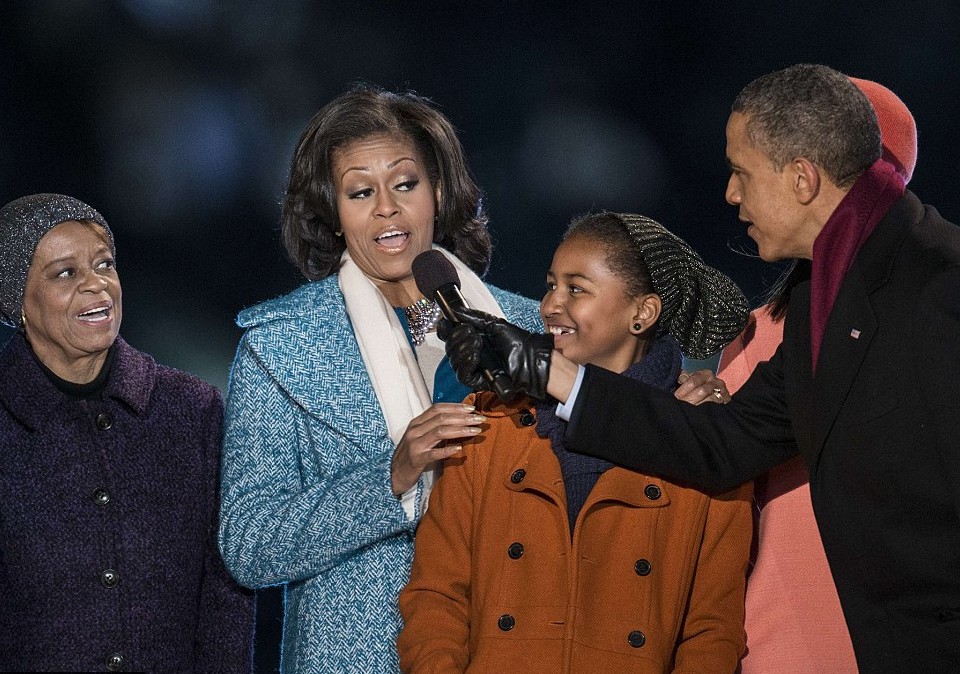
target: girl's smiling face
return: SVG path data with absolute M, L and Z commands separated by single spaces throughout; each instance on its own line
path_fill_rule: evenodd
M 646 302 L 653 294 L 629 297 L 626 282 L 611 270 L 607 262 L 607 250 L 604 244 L 589 236 L 574 235 L 563 241 L 555 252 L 551 267 L 547 273 L 547 289 L 540 306 L 541 315 L 548 331 L 554 335 L 555 348 L 572 361 L 581 364 L 593 364 L 615 372 L 622 372 L 641 359 L 645 348 L 645 340 L 637 335 L 651 326 L 656 317 L 650 315 L 650 302 Z M 638 322 L 644 327 L 640 331 L 634 328 Z

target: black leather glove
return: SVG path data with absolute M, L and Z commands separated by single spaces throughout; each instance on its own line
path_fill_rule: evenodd
M 464 323 L 454 324 L 445 318 L 441 318 L 437 325 L 437 336 L 445 342 L 445 348 L 447 356 L 459 381 L 472 390 L 491 390 L 490 384 L 483 375 L 479 363 L 479 355 L 483 346 L 483 339 L 480 333 L 471 325 Z
M 531 333 L 504 320 L 475 309 L 463 309 L 456 311 L 461 322 L 455 326 L 444 320 L 438 327 L 438 335 L 446 341 L 446 353 L 460 381 L 471 388 L 489 390 L 490 386 L 482 373 L 483 367 L 480 354 L 485 342 L 489 344 L 509 378 L 514 392 L 522 391 L 541 401 L 547 397 L 546 389 L 553 346 L 553 335 Z

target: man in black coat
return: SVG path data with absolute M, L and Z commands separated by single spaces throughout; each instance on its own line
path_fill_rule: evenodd
M 688 406 L 669 395 L 595 367 L 577 367 L 552 348 L 548 336 L 531 335 L 477 312 L 466 312 L 463 326 L 453 330 L 446 349 L 463 381 L 478 385 L 476 348 L 482 332 L 496 346 L 518 388 L 561 401 L 559 413 L 569 419 L 566 438 L 570 449 L 713 491 L 730 489 L 800 452 L 808 466 L 814 508 L 861 672 L 947 672 L 960 667 L 960 419 L 953 392 L 960 381 L 960 230 L 905 190 L 893 167 L 880 158 L 880 131 L 868 101 L 846 76 L 823 66 L 798 65 L 758 78 L 738 94 L 725 130 L 731 176 L 725 193 L 766 261 L 796 259 L 782 345 L 769 362 L 761 364 L 728 405 Z

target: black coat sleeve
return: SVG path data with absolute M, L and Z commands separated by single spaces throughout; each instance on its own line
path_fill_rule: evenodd
M 587 366 L 566 433 L 566 444 L 571 450 L 605 459 L 621 466 L 657 475 L 713 493 L 727 491 L 763 473 L 797 453 L 784 393 L 781 353 L 779 349 L 770 362 L 761 364 L 728 405 L 710 404 L 695 406 L 679 401 L 671 394 L 594 366 Z

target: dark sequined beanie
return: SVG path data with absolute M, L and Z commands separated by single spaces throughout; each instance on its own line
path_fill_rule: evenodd
M 0 211 L 0 321 L 15 328 L 20 322 L 23 298 L 28 270 L 35 250 L 41 239 L 50 229 L 65 221 L 92 221 L 103 227 L 109 238 L 111 249 L 115 255 L 113 235 L 105 219 L 97 210 L 75 198 L 58 194 L 42 193 L 22 197 L 6 204 Z
M 669 332 L 677 339 L 684 354 L 695 359 L 704 359 L 717 352 L 735 338 L 745 326 L 749 315 L 749 305 L 741 290 L 732 280 L 717 270 L 705 264 L 700 256 L 683 240 L 655 221 L 642 215 L 618 213 L 612 215 L 620 220 L 640 249 L 650 274 L 655 292 L 660 296 L 662 305 L 660 320 L 661 330 Z

